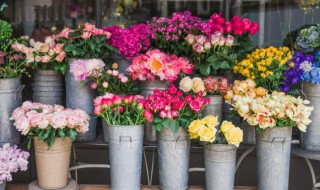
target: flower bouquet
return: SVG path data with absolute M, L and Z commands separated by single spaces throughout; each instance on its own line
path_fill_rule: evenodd
M 144 124 L 146 120 L 143 115 L 144 111 L 144 98 L 139 95 L 130 95 L 123 97 L 108 93 L 106 95 L 97 97 L 94 101 L 95 109 L 95 115 L 104 119 L 108 125 L 107 128 L 108 130 L 107 134 L 108 136 L 110 157 L 111 175 L 111 183 L 112 189 L 139 189 L 140 186 L 142 162 L 143 134 Z M 125 165 L 126 170 L 122 170 Z
M 178 90 L 173 84 L 166 90 L 161 90 L 155 89 L 153 94 L 148 95 L 144 103 L 144 115 L 147 121 L 149 121 L 158 132 L 157 139 L 158 143 L 160 186 L 164 189 L 185 189 L 188 185 L 189 168 L 190 148 L 190 142 L 186 128 L 189 126 L 192 121 L 201 117 L 201 113 L 205 106 L 210 103 L 210 99 L 202 97 L 198 95 L 193 96 L 189 95 L 183 96 L 182 91 Z
M 3 147 L 0 147 L 0 169 L 1 167 L 0 176 L 0 189 L 5 189 L 6 180 L 7 181 L 12 181 L 12 174 L 10 173 L 15 173 L 20 170 L 25 172 L 28 168 L 28 163 L 29 153 L 20 149 L 15 145 L 11 147 L 9 143 L 3 145 Z
M 269 47 L 264 49 L 257 49 L 252 53 L 247 55 L 245 59 L 239 62 L 237 62 L 233 68 L 234 73 L 239 74 L 247 78 L 254 80 L 257 86 L 262 87 L 266 89 L 271 93 L 273 91 L 283 91 L 287 90 L 285 86 L 283 86 L 283 81 L 286 79 L 284 74 L 289 68 L 286 63 L 293 58 L 289 48 L 285 47 L 276 48 L 274 47 Z
M 95 82 L 91 84 L 91 87 L 94 91 L 96 88 L 98 92 L 101 96 L 107 93 L 118 94 L 122 94 L 120 95 L 127 94 L 125 95 L 132 94 L 137 94 L 140 90 L 137 86 L 136 81 L 133 80 L 130 75 L 120 73 L 118 69 L 118 65 L 117 63 L 113 63 L 111 69 L 110 69 L 105 72 L 101 72 L 97 78 L 90 78 Z
M 182 57 L 178 57 L 175 55 L 168 55 L 164 53 L 157 49 L 153 50 L 149 50 L 146 54 L 141 54 L 134 58 L 133 57 L 132 63 L 127 70 L 130 74 L 134 80 L 146 81 L 147 79 L 153 81 L 157 78 L 157 79 L 164 80 L 171 82 L 176 81 L 180 75 L 187 74 L 191 74 L 193 69 L 194 65 L 190 64 L 188 59 Z
M 72 143 L 75 140 L 78 133 L 84 133 L 88 131 L 89 123 L 89 116 L 83 111 L 79 109 L 71 110 L 73 109 L 66 109 L 62 106 L 56 105 L 55 106 L 38 103 L 34 103 L 27 101 L 21 106 L 14 110 L 11 119 L 15 121 L 14 125 L 16 126 L 17 130 L 28 137 L 29 141 L 28 148 L 30 148 L 32 140 L 34 143 L 38 180 L 39 187 L 45 189 L 58 189 L 67 186 L 70 160 Z
M 319 24 L 316 26 L 310 26 L 309 28 L 305 28 L 299 31 L 298 35 L 296 39 L 294 47 L 297 51 L 301 51 L 304 53 L 312 53 L 316 50 L 320 48 L 320 37 L 319 39 L 320 31 L 320 26 Z
M 207 143 L 204 148 L 205 162 L 206 188 L 211 189 L 234 189 L 234 179 L 236 160 L 236 154 L 237 148 L 243 139 L 243 131 L 239 128 L 234 126 L 231 122 L 225 121 L 222 123 L 220 129 L 215 128 L 219 125 L 217 117 L 209 115 L 204 118 L 200 120 L 196 120 L 192 122 L 188 128 L 190 139 L 195 139 Z M 222 181 L 217 179 L 224 176 L 224 180 Z M 222 174 L 221 171 L 225 171 Z

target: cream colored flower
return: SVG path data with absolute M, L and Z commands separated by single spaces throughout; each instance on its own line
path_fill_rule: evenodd
M 200 138 L 200 141 L 206 142 L 210 142 L 210 143 L 214 142 L 215 138 L 215 135 L 217 131 L 217 129 L 208 127 L 202 127 L 199 131 L 198 133 Z
M 224 134 L 226 141 L 227 139 L 228 144 L 232 144 L 236 146 L 237 147 L 239 147 L 240 144 L 243 140 L 243 131 L 238 127 L 236 127 L 228 131 L 228 133 Z
M 195 93 L 199 93 L 200 91 L 205 92 L 205 88 L 204 83 L 201 78 L 197 77 L 196 77 L 192 79 L 192 83 L 193 83 L 192 89 Z
M 232 122 L 226 121 L 224 121 L 221 125 L 220 129 L 223 134 L 228 133 L 231 129 L 235 128 L 235 127 Z
M 192 79 L 190 77 L 186 77 L 182 79 L 179 84 L 180 86 L 179 88 L 184 92 L 186 93 L 192 90 L 193 84 Z

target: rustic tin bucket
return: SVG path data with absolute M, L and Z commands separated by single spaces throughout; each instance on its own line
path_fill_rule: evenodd
M 205 164 L 206 190 L 234 190 L 234 184 L 236 160 L 236 155 L 237 149 L 234 145 L 218 144 L 210 144 L 205 146 L 204 152 Z
M 22 97 L 21 93 L 23 88 L 24 88 L 24 85 L 21 85 L 21 81 L 20 78 L 9 78 L 7 79 L 0 79 L 0 146 L 1 148 L 3 144 L 10 143 L 11 145 L 15 144 L 19 144 L 20 140 L 20 134 L 13 125 L 14 121 L 9 119 L 11 117 L 12 113 L 15 109 L 21 105 L 22 101 Z
M 141 177 L 142 163 L 143 139 L 143 125 L 129 126 L 108 125 L 109 131 L 109 150 L 110 168 L 111 182 L 111 186 L 113 190 L 139 190 L 140 188 Z
M 170 129 L 166 128 L 162 128 L 158 135 L 158 158 L 159 170 L 160 188 L 164 190 L 183 190 L 188 189 L 189 168 L 190 152 L 190 142 L 187 130 L 180 127 L 177 133 L 173 133 Z
M 203 111 L 203 115 L 204 117 L 210 115 L 212 115 L 218 117 L 218 120 L 221 125 L 222 117 L 223 101 L 223 97 L 220 95 L 210 95 L 206 97 L 211 99 L 210 104 L 209 104 L 205 107 Z
M 113 63 L 117 63 L 118 65 L 118 69 L 120 73 L 127 73 L 126 69 L 128 68 L 131 62 L 132 61 L 128 60 L 122 55 L 118 53 L 111 53 L 109 59 L 109 60 L 111 64 Z
M 170 83 L 169 83 L 165 81 L 156 80 L 154 81 L 145 81 L 140 83 L 140 86 L 142 90 L 141 95 L 145 97 L 145 98 L 148 97 L 149 94 L 153 94 L 154 90 L 154 89 L 165 90 L 167 89 Z M 147 122 L 145 125 L 144 140 L 147 142 L 156 142 L 157 140 L 157 133 L 151 123 Z
M 40 188 L 45 189 L 59 189 L 68 186 L 68 178 L 70 162 L 71 151 L 72 143 L 71 139 L 67 137 L 64 141 L 60 138 L 56 138 L 54 144 L 49 148 L 47 144 L 41 140 L 34 136 L 34 143 L 36 163 L 38 183 Z
M 74 109 L 78 108 L 83 110 L 90 115 L 89 127 L 89 131 L 83 134 L 78 134 L 77 137 L 76 141 L 91 141 L 95 140 L 96 136 L 96 125 L 97 119 L 93 116 L 94 108 L 93 100 L 96 98 L 97 94 L 95 91 L 91 89 L 91 82 L 89 81 L 85 81 L 87 85 L 83 86 L 82 86 L 80 81 L 75 80 L 75 79 L 72 73 L 71 74 L 69 69 L 68 68 L 66 75 L 66 107 L 69 108 Z M 73 62 L 77 60 L 75 59 L 69 59 L 69 65 Z
M 262 134 L 257 134 L 257 150 L 258 188 L 260 190 L 288 190 L 289 180 L 290 159 L 291 147 L 291 143 L 292 127 L 276 127 L 272 128 L 268 128 L 263 130 Z
M 243 131 L 243 142 L 241 143 L 245 144 L 250 145 L 255 145 L 256 143 L 256 126 L 251 126 L 247 121 L 243 120 L 241 123 L 241 128 Z
M 305 149 L 307 150 L 316 151 L 320 151 L 320 122 L 318 117 L 320 116 L 320 86 L 315 84 L 309 83 L 302 83 L 302 90 L 306 96 L 306 99 L 310 101 L 310 105 L 314 108 L 309 118 L 313 121 L 308 125 L 307 130 L 307 132 L 300 132 L 300 146 Z
M 102 118 L 103 130 L 104 138 L 104 142 L 108 143 L 109 141 L 109 128 L 107 123 L 104 118 L 103 120 Z
M 35 102 L 52 105 L 56 104 L 59 105 L 64 105 L 64 86 L 63 75 L 60 73 L 58 73 L 54 70 L 36 70 L 34 74 L 33 93 L 33 101 Z

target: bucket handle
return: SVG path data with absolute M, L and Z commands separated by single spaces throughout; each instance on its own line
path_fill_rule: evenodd
M 284 144 L 286 140 L 286 138 L 280 137 L 274 137 L 272 140 L 270 148 L 270 152 L 272 149 L 273 145 L 275 141 L 283 141 L 281 142 L 282 146 L 282 150 L 284 150 Z
M 130 136 L 120 136 L 119 139 L 120 145 L 122 141 L 130 141 L 130 148 L 131 150 L 132 141 L 132 137 Z
M 22 102 L 22 97 L 21 99 L 22 93 L 22 91 L 25 87 L 25 85 L 22 85 L 18 87 L 16 91 L 14 100 L 16 101 L 19 95 L 20 103 Z

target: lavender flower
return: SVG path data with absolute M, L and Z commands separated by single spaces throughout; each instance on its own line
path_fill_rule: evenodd
M 311 71 L 312 67 L 312 62 L 305 60 L 307 61 L 304 61 L 300 64 L 299 69 L 303 70 L 303 72 L 307 72 Z
M 0 184 L 1 184 L 6 181 L 12 181 L 12 177 L 11 173 L 16 172 L 19 170 L 24 171 L 28 170 L 27 169 L 29 153 L 20 149 L 15 145 L 11 148 L 9 144 L 5 144 L 1 149 L 0 147 Z

